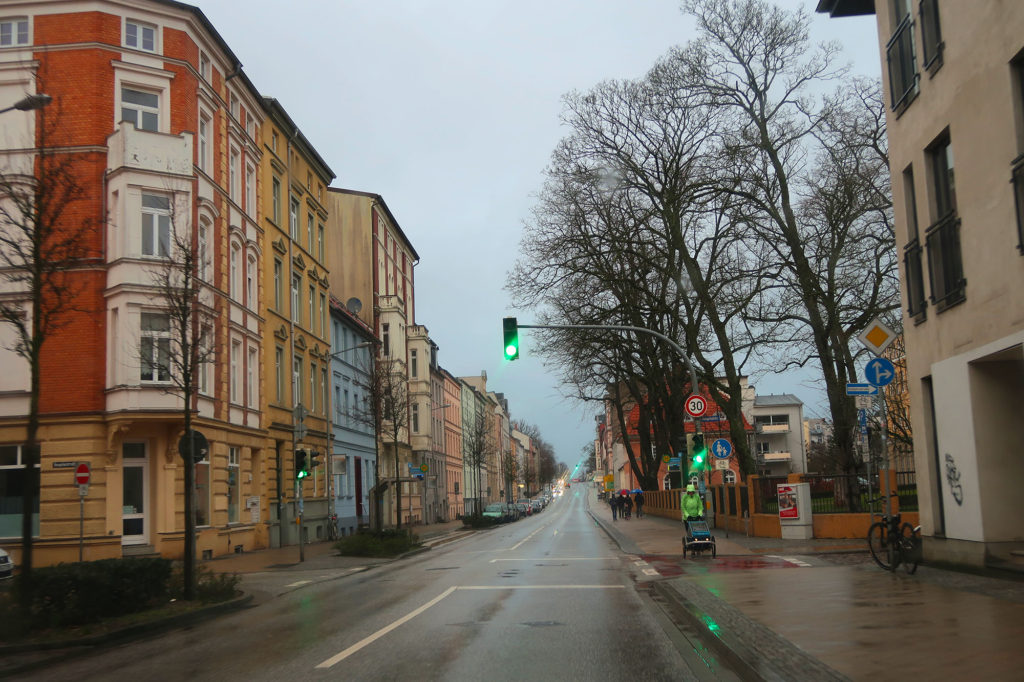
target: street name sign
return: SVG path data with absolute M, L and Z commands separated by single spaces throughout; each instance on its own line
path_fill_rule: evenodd
M 878 387 L 875 386 L 868 383 L 847 383 L 846 388 L 846 395 L 850 396 L 867 395 L 875 395 L 878 391 Z

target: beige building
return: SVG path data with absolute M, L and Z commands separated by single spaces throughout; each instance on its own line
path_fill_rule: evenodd
M 263 311 L 268 331 L 262 348 L 265 383 L 262 392 L 269 442 L 269 496 L 272 546 L 298 544 L 299 484 L 303 485 L 303 533 L 306 541 L 326 537 L 329 479 L 326 468 L 330 399 L 330 321 L 328 272 L 326 268 L 327 224 L 326 192 L 334 174 L 275 98 L 263 98 L 266 120 L 262 128 L 263 158 L 261 173 L 263 227 L 267 238 L 262 252 L 264 281 Z M 308 478 L 297 480 L 295 451 L 319 453 Z
M 1011 559 L 1010 551 L 1024 548 L 1024 520 L 1018 498 L 1024 486 L 1024 438 L 1020 402 L 1024 389 L 1024 129 L 1024 2 L 970 2 L 946 0 L 820 0 L 817 9 L 835 16 L 876 14 L 885 91 L 897 246 L 901 250 L 907 368 L 919 499 L 926 558 L 966 564 L 998 566 Z

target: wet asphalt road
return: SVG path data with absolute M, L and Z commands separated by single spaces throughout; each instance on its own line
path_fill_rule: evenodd
M 306 586 L 242 611 L 184 630 L 106 650 L 21 677 L 44 680 L 385 680 L 703 680 L 736 679 L 693 637 L 677 631 L 643 591 L 634 589 L 633 563 L 619 551 L 586 512 L 583 495 L 570 491 L 541 514 L 367 572 Z

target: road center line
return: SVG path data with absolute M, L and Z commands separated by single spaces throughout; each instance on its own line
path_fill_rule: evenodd
M 455 591 L 457 587 L 453 586 L 438 596 L 406 615 L 365 638 L 359 642 L 317 665 L 316 668 L 330 668 L 339 662 L 397 628 L 438 603 Z
M 525 538 L 521 541 L 509 549 L 514 550 L 521 546 L 523 544 L 530 539 L 537 533 L 547 528 L 551 524 L 547 524 L 538 528 L 532 532 Z

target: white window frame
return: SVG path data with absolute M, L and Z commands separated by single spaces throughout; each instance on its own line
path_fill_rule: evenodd
M 317 231 L 317 254 L 318 260 L 322 263 L 325 257 L 324 246 L 324 240 L 325 228 L 322 223 L 318 223 Z
M 317 401 L 318 395 L 317 384 L 318 374 L 317 370 L 318 368 L 315 362 L 311 361 L 309 374 L 310 384 L 310 404 L 309 409 L 310 413 L 314 414 L 318 413 Z
M 245 185 L 245 199 L 246 213 L 251 217 L 255 217 L 256 211 L 255 180 L 255 168 L 250 164 L 246 164 Z
M 311 332 L 313 331 L 314 324 L 316 320 L 315 315 L 316 290 L 315 286 L 311 285 L 309 287 L 309 308 L 308 312 L 309 316 L 308 325 Z
M 289 235 L 293 242 L 298 242 L 299 238 L 299 211 L 300 205 L 298 200 L 294 197 L 290 197 L 289 208 Z
M 731 469 L 727 469 L 723 471 L 723 482 L 727 484 L 735 484 L 737 480 L 735 471 Z
M 254 409 L 258 408 L 258 385 L 256 381 L 256 371 L 258 363 L 258 353 L 257 348 L 249 345 L 246 370 L 247 392 L 247 406 Z
M 241 185 L 240 170 L 240 152 L 236 147 L 232 146 L 229 153 L 229 187 L 230 197 L 236 204 L 240 204 Z
M 272 198 L 273 222 L 277 225 L 281 225 L 281 180 L 276 176 L 272 176 Z
M 120 113 L 119 121 L 128 120 L 125 114 L 125 110 L 136 112 L 136 119 L 134 123 L 137 130 L 156 132 L 161 131 L 161 113 L 162 91 L 155 91 L 135 85 L 122 83 L 120 87 L 119 97 Z M 126 102 L 125 97 L 125 91 L 156 97 L 156 106 L 135 102 Z M 155 116 L 155 126 L 146 126 L 146 113 Z
M 170 317 L 166 312 L 152 311 L 141 311 L 139 321 L 140 342 L 139 351 L 140 362 L 139 377 L 141 384 L 165 384 L 171 381 L 171 326 Z M 147 321 L 155 321 L 160 318 L 166 321 L 166 329 L 145 329 L 143 324 Z M 147 363 L 149 367 L 149 377 L 145 376 Z
M 257 274 L 257 261 L 255 256 L 251 254 L 247 257 L 246 278 L 246 306 L 254 311 L 257 307 L 256 303 L 256 289 L 255 285 Z
M 315 252 L 313 250 L 314 240 L 314 233 L 315 219 L 312 212 L 307 212 L 307 243 L 308 251 L 311 255 Z
M 293 359 L 293 407 L 298 405 L 302 402 L 301 398 L 303 389 L 304 361 L 301 356 L 296 355 Z
M 276 399 L 277 403 L 283 403 L 285 395 L 284 389 L 285 381 L 285 370 L 283 362 L 284 358 L 284 349 L 280 346 L 275 346 L 275 377 Z
M 230 295 L 233 300 L 240 302 L 242 297 L 241 284 L 241 267 L 242 246 L 237 242 L 232 239 L 230 247 L 229 268 L 230 266 Z
M 412 403 L 411 408 L 411 424 L 413 433 L 419 433 L 419 403 Z
M 209 282 L 209 238 L 212 225 L 205 219 L 201 217 L 197 239 L 198 243 L 198 256 L 197 271 L 200 281 Z
M 212 119 L 204 110 L 200 110 L 198 140 L 199 144 L 198 153 L 198 160 L 200 170 L 209 175 L 212 168 L 210 157 L 211 146 L 210 145 L 210 138 L 212 123 Z
M 241 504 L 240 503 L 241 482 L 240 467 L 240 448 L 236 446 L 229 446 L 229 450 L 227 468 L 227 500 L 228 524 L 240 523 Z M 233 469 L 234 477 L 231 476 Z M 232 497 L 232 488 L 234 494 Z M 234 517 L 232 520 L 232 512 Z
M 281 312 L 283 305 L 283 263 L 279 258 L 274 258 L 274 270 L 273 274 L 274 280 L 274 301 L 275 311 Z
M 26 46 L 31 44 L 31 31 L 28 17 L 9 17 L 0 19 L 0 47 L 9 47 Z
M 210 366 L 212 362 L 210 358 L 213 341 L 213 334 L 211 325 L 202 325 L 200 333 L 199 347 L 200 357 L 203 359 L 197 368 L 198 378 L 198 389 L 200 394 L 206 395 L 210 395 L 210 385 L 209 378 Z
M 159 49 L 159 30 L 156 25 L 146 22 L 126 18 L 124 24 L 123 45 L 146 52 L 154 53 L 158 53 Z M 150 31 L 151 46 L 146 47 L 146 31 Z M 131 28 L 135 27 L 135 37 L 131 36 Z
M 410 374 L 411 378 L 418 378 L 418 354 L 416 349 L 410 349 Z
M 320 328 L 319 332 L 321 337 L 327 336 L 328 329 L 326 319 L 326 294 L 323 292 L 319 292 L 319 314 Z
M 166 259 L 170 257 L 171 237 L 171 207 L 172 197 L 154 192 L 142 191 L 140 201 L 140 213 L 139 252 L 144 257 Z M 153 253 L 146 253 L 145 248 L 145 233 L 148 229 L 152 232 L 150 242 Z M 166 207 L 147 205 L 147 198 L 166 201 Z M 147 228 L 147 216 L 150 217 L 150 224 Z
M 301 324 L 301 275 L 293 273 L 291 287 L 291 318 L 293 322 Z
M 206 53 L 201 51 L 199 58 L 199 68 L 198 70 L 200 75 L 205 81 L 210 82 L 212 70 L 210 57 Z
M 321 412 L 326 416 L 329 410 L 329 392 L 328 373 L 327 366 L 325 365 L 321 367 L 321 374 L 320 378 L 321 382 Z

